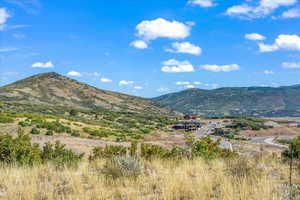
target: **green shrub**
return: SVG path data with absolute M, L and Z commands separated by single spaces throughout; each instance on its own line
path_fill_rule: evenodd
M 41 154 L 41 152 L 38 146 L 39 145 L 32 145 L 31 142 L 30 138 L 27 134 L 26 136 L 22 131 L 18 131 L 18 135 L 15 139 L 10 135 L 6 135 L 0 136 L 0 162 L 7 164 L 11 164 L 30 165 L 42 163 Z
M 291 141 L 290 140 L 289 149 L 284 151 L 282 154 L 285 158 L 291 158 L 300 159 L 300 137 L 299 137 L 295 139 Z
M 53 136 L 54 135 L 53 131 L 49 130 L 46 132 L 47 137 L 48 136 Z
M 47 143 L 43 148 L 43 150 L 41 156 L 43 161 L 46 162 L 51 162 L 59 166 L 77 166 L 78 163 L 82 158 L 84 154 L 82 154 L 78 155 L 70 150 L 66 149 L 64 144 L 60 144 L 58 141 L 54 144 Z
M 76 137 L 80 137 L 80 135 L 79 131 L 72 131 L 71 136 Z
M 92 153 L 89 158 L 90 160 L 94 160 L 102 158 L 110 158 L 116 156 L 121 156 L 126 155 L 127 151 L 129 151 L 129 148 L 127 147 L 119 146 L 115 146 L 109 145 L 111 146 L 107 146 L 104 148 L 97 147 L 92 150 Z
M 264 121 L 260 119 L 244 118 L 246 119 L 235 119 L 231 125 L 226 126 L 227 128 L 242 129 L 247 129 L 256 130 L 272 128 L 264 125 Z
M 126 141 L 126 137 L 124 136 L 121 136 L 117 137 L 115 141 L 118 142 L 125 142 Z
M 31 132 L 29 133 L 36 135 L 40 134 L 40 131 L 36 128 L 32 128 Z
M 71 117 L 72 115 L 73 117 L 78 115 L 78 111 L 74 109 L 72 109 L 72 111 L 71 109 L 69 113 Z
M 94 129 L 86 127 L 84 127 L 83 130 L 85 132 L 92 136 L 103 138 L 101 137 L 108 137 L 109 135 L 113 135 L 115 134 L 111 131 L 106 129 Z
M 185 149 L 174 146 L 173 148 L 169 150 L 163 147 L 157 145 L 141 143 L 139 151 L 138 147 L 137 142 L 132 142 L 131 147 L 113 146 L 107 146 L 103 148 L 98 147 L 93 149 L 92 153 L 89 158 L 91 160 L 89 161 L 101 158 L 111 158 L 115 156 L 123 156 L 130 153 L 130 155 L 137 155 L 137 150 L 141 158 L 148 159 L 158 158 L 167 159 L 176 159 L 185 158 L 202 157 L 206 159 L 223 158 L 228 158 L 235 157 L 237 154 L 228 150 L 219 147 L 220 143 L 219 141 L 214 141 L 207 137 L 200 140 L 190 140 L 188 144 L 188 148 Z
M 65 149 L 65 145 L 63 145 L 58 142 L 54 145 L 50 144 L 45 144 L 42 151 L 37 144 L 32 145 L 29 135 L 25 135 L 22 131 L 18 131 L 18 135 L 15 139 L 10 135 L 4 135 L 0 136 L 0 162 L 6 164 L 29 165 L 39 164 L 44 163 L 50 162 L 55 164 L 58 166 L 74 166 L 83 158 L 83 154 L 78 155 L 69 150 Z
M 193 157 L 202 157 L 206 159 L 211 159 L 223 157 L 233 157 L 236 155 L 235 153 L 228 150 L 222 149 L 218 146 L 220 145 L 220 141 L 213 141 L 210 137 L 206 137 L 200 140 L 196 140 L 191 146 L 191 152 Z
M 31 123 L 33 124 L 37 124 L 36 127 L 39 128 L 44 128 L 48 130 L 53 131 L 57 133 L 62 133 L 64 132 L 71 133 L 71 129 L 69 127 L 65 126 L 58 121 L 58 120 L 50 122 L 44 121 L 46 120 L 38 121 L 33 121 L 32 119 Z
M 168 152 L 169 151 L 162 147 L 157 145 L 147 144 L 141 144 L 141 156 L 145 158 L 146 159 L 159 158 L 163 158 L 168 157 L 165 155 L 168 155 Z
M 31 125 L 29 122 L 25 121 L 22 121 L 17 124 L 20 125 L 22 127 L 27 127 Z
M 141 129 L 141 130 L 143 134 L 147 134 L 151 133 L 152 130 L 150 129 L 144 128 L 146 129 Z
M 14 121 L 14 119 L 12 117 L 8 116 L 5 114 L 0 114 L 0 123 L 13 123 Z

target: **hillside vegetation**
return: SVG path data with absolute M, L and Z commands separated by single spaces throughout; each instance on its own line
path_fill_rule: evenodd
M 175 93 L 168 94 L 152 99 L 154 101 L 161 104 L 162 106 L 166 106 L 184 113 L 193 113 L 208 117 L 223 116 L 242 116 L 246 117 L 253 116 L 280 117 L 278 116 L 300 116 L 300 85 L 295 86 L 274 88 L 268 87 L 260 87 L 222 88 L 213 90 L 191 89 Z
M 21 129 L 33 135 L 44 136 L 69 136 L 112 141 L 121 142 L 133 139 L 134 140 L 138 140 L 143 139 L 145 135 L 155 131 L 161 130 L 162 131 L 167 128 L 167 126 L 176 122 L 176 118 L 167 117 L 165 116 L 126 112 L 117 112 L 105 110 L 100 111 L 78 110 L 55 110 L 58 108 L 46 107 L 50 110 L 44 111 L 49 114 L 42 114 L 42 110 L 39 110 L 39 113 L 29 113 L 5 111 L 0 113 L 0 134 L 8 130 L 16 135 L 17 130 Z
M 93 139 L 102 139 L 112 141 L 122 142 L 132 139 L 138 140 L 143 139 L 144 135 L 150 133 L 155 130 L 161 130 L 166 129 L 168 125 L 175 123 L 180 113 L 162 107 L 146 99 L 108 91 L 102 90 L 63 76 L 53 72 L 50 73 L 38 74 L 11 84 L 6 86 L 0 87 L 0 127 L 4 128 L 0 133 L 7 129 L 15 134 L 20 127 L 27 133 L 35 135 L 60 136 L 68 136 L 81 137 Z
M 6 102 L 10 104 L 17 104 L 21 110 L 23 106 L 31 105 L 33 107 L 37 105 L 40 107 L 45 106 L 58 106 L 79 109 L 97 110 L 98 109 L 108 109 L 114 111 L 120 111 L 143 112 L 152 113 L 173 114 L 170 110 L 163 108 L 148 100 L 141 98 L 99 89 L 63 76 L 54 72 L 49 73 L 38 74 L 11 84 L 6 86 L 0 87 L 0 102 Z

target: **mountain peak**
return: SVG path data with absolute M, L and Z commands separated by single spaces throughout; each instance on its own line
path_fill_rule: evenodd
M 124 94 L 99 89 L 94 87 L 59 74 L 55 72 L 49 72 L 47 73 L 37 74 L 3 87 L 0 87 L 0 101 L 7 102 L 15 102 L 19 104 L 61 106 L 72 108 L 85 109 L 108 109 L 120 111 L 140 111 L 147 110 L 160 113 L 166 113 L 170 110 L 159 107 L 149 100 Z
M 56 72 L 47 72 L 45 73 L 41 73 L 36 75 L 36 76 L 43 77 L 57 77 L 64 76 Z
M 48 72 L 44 73 L 36 74 L 25 79 L 23 80 L 26 80 L 36 78 L 40 79 L 49 78 L 53 78 L 64 77 L 64 76 L 56 72 Z

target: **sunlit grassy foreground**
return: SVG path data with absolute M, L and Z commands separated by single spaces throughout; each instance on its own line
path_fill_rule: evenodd
M 133 200 L 144 199 L 159 199 L 168 200 L 187 199 L 204 200 L 208 199 L 237 200 L 251 199 L 256 200 L 269 200 L 286 199 L 288 192 L 288 166 L 274 158 L 269 158 L 259 159 L 255 158 L 247 159 L 240 158 L 230 161 L 219 160 L 205 161 L 201 159 L 189 160 L 161 160 L 143 161 L 143 172 L 136 178 L 132 176 L 128 177 L 111 178 L 108 174 L 103 172 L 106 161 L 102 160 L 95 161 L 90 163 L 86 161 L 81 162 L 78 168 L 74 168 L 58 169 L 50 165 L 44 165 L 33 167 L 2 167 L 0 171 L 0 199 L 44 200 L 61 199 L 101 199 L 110 200 L 129 199 Z M 300 180 L 299 173 L 295 171 L 294 179 L 299 185 Z

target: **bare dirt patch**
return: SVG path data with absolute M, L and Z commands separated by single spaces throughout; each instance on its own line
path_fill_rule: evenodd
M 283 126 L 284 127 L 279 127 L 267 129 L 255 131 L 253 130 L 245 130 L 240 132 L 239 134 L 248 137 L 256 137 L 273 136 L 300 136 L 300 128 L 295 127 L 291 127 Z

